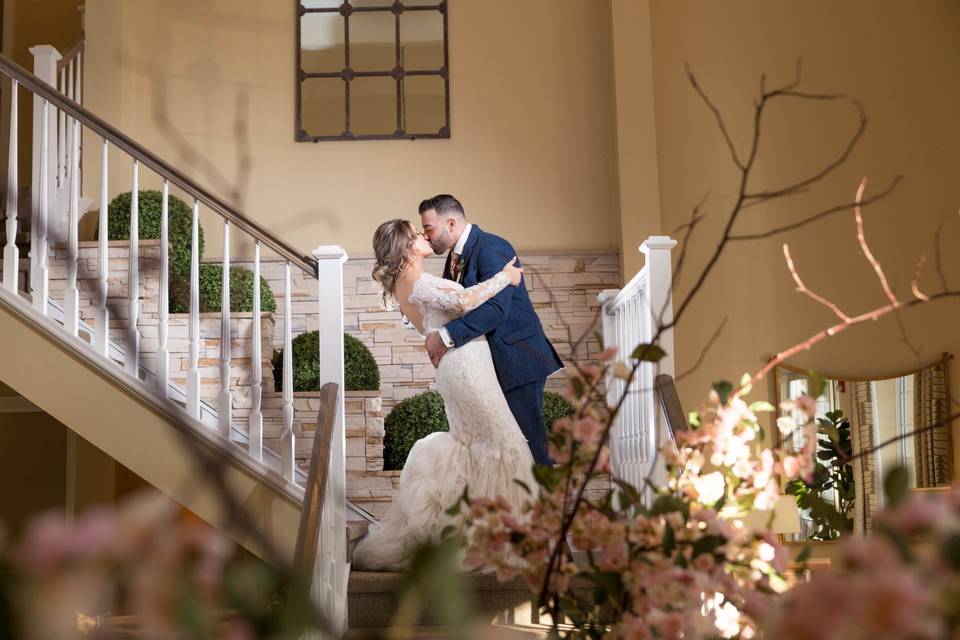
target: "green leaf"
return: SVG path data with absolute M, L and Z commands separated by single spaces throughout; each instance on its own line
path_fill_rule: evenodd
M 528 495 L 532 495 L 532 492 L 528 484 L 523 481 L 519 479 L 514 479 L 513 481 L 522 488 Z
M 665 527 L 662 542 L 662 549 L 664 557 L 670 557 L 673 551 L 676 547 L 675 533 L 672 527 L 668 523 Z
M 655 500 L 651 509 L 651 515 L 662 515 L 673 512 L 679 512 L 686 516 L 689 512 L 689 504 L 682 498 L 672 495 L 660 495 Z
M 820 397 L 823 393 L 826 387 L 826 381 L 818 374 L 814 371 L 810 370 L 807 376 L 808 388 L 808 392 L 811 397 L 815 399 Z
M 955 571 L 960 569 L 960 534 L 952 534 L 945 539 L 941 549 L 940 557 L 945 559 Z
M 603 337 L 601 332 L 595 330 L 592 335 L 598 344 L 601 351 L 605 350 Z
M 897 466 L 886 473 L 884 481 L 884 490 L 888 507 L 894 507 L 902 501 L 906 497 L 908 490 L 908 474 L 906 468 L 902 466 Z
M 543 487 L 548 491 L 552 491 L 556 488 L 563 478 L 565 471 L 561 468 L 557 468 L 551 465 L 543 464 L 535 464 L 533 468 L 533 475 L 538 484 Z
M 748 395 L 752 389 L 752 375 L 748 372 L 743 374 L 740 381 L 740 386 L 742 389 L 742 395 Z
M 573 390 L 575 397 L 579 398 L 583 397 L 585 391 L 585 387 L 583 381 L 578 377 L 571 377 L 570 380 Z
M 719 397 L 721 405 L 726 405 L 729 397 L 733 390 L 733 384 L 725 380 L 720 380 L 722 381 L 715 382 L 712 387 Z
M 620 490 L 619 493 L 619 501 L 621 509 L 625 510 L 635 506 L 642 505 L 643 501 L 640 491 L 632 485 L 618 478 L 611 478 Z
M 754 413 L 767 412 L 774 412 L 775 408 L 772 404 L 766 401 L 758 401 L 753 403 L 749 407 L 750 411 Z
M 712 553 L 719 547 L 726 543 L 727 539 L 725 537 L 718 535 L 709 535 L 698 539 L 693 543 L 692 548 L 694 557 L 703 553 Z
M 658 362 L 667 355 L 665 351 L 662 348 L 655 344 L 647 343 L 642 343 L 634 349 L 631 355 L 632 359 L 655 363 Z
M 847 531 L 847 521 L 836 509 L 833 504 L 828 503 L 819 495 L 811 492 L 802 498 L 805 507 L 811 509 L 811 514 L 815 520 L 828 523 L 830 527 L 839 532 L 843 533 Z

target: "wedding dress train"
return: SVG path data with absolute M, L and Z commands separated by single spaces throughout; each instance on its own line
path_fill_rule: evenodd
M 416 442 L 412 448 L 400 476 L 400 486 L 385 516 L 356 547 L 352 565 L 359 570 L 403 570 L 416 546 L 439 537 L 444 527 L 454 520 L 444 512 L 462 495 L 465 485 L 472 496 L 502 497 L 517 508 L 528 494 L 514 480 L 520 480 L 533 490 L 536 486 L 532 474 L 533 460 L 526 442 L 501 390 L 486 339 L 482 336 L 462 346 L 446 351 L 436 371 L 437 388 L 443 398 L 450 432 L 435 432 Z M 508 277 L 503 273 L 467 289 L 454 282 L 424 273 L 414 285 L 409 301 L 421 311 L 426 334 L 438 330 L 448 322 L 475 308 L 508 286 Z

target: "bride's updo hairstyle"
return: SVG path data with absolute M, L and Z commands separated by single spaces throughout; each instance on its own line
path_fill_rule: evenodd
M 383 303 L 388 310 L 393 308 L 394 297 L 396 282 L 407 261 L 417 237 L 416 233 L 409 221 L 401 219 L 395 219 L 382 223 L 376 230 L 373 237 L 373 247 L 376 262 L 371 277 L 383 287 Z

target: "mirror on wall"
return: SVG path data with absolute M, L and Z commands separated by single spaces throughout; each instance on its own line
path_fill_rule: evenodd
M 450 138 L 447 2 L 406 2 L 382 0 L 297 0 L 297 66 L 296 141 L 309 141 Z
M 785 493 L 795 496 L 800 512 L 800 531 L 786 536 L 789 541 L 837 539 L 845 530 L 866 533 L 873 529 L 873 516 L 884 504 L 884 483 L 896 469 L 904 469 L 908 488 L 915 490 L 934 490 L 950 487 L 953 474 L 952 426 L 938 427 L 949 414 L 949 396 L 948 363 L 952 356 L 945 353 L 940 360 L 920 369 L 885 378 L 867 379 L 831 375 L 823 376 L 824 392 L 817 398 L 814 418 L 818 426 L 817 465 L 811 481 L 794 480 L 784 487 Z M 795 400 L 808 392 L 808 371 L 780 365 L 775 372 L 777 408 L 786 400 Z M 805 444 L 803 429 L 779 435 L 781 444 L 788 438 L 797 450 Z M 841 517 L 839 522 L 818 512 L 816 497 L 831 505 Z M 799 423 L 800 414 L 789 416 Z

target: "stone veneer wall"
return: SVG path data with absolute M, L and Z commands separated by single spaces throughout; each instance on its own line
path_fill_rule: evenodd
M 601 290 L 620 287 L 619 256 L 615 251 L 582 252 L 573 251 L 561 253 L 529 253 L 521 256 L 528 290 L 546 333 L 565 362 L 569 363 L 573 342 L 599 328 L 597 295 Z M 362 340 L 371 350 L 380 368 L 384 412 L 388 413 L 396 402 L 434 387 L 434 370 L 425 351 L 422 338 L 412 328 L 405 326 L 398 311 L 387 311 L 382 308 L 379 285 L 370 278 L 374 259 L 367 257 L 349 259 L 344 268 L 345 331 Z M 317 299 L 316 282 L 294 269 L 292 280 L 293 335 L 317 329 L 315 310 Z M 283 263 L 266 261 L 262 266 L 262 272 L 278 299 L 278 309 L 282 308 L 283 284 Z M 580 357 L 594 356 L 599 350 L 592 337 L 581 347 Z M 443 259 L 435 258 L 427 261 L 427 270 L 436 275 L 442 274 Z M 283 320 L 278 312 L 274 348 L 282 348 Z M 563 375 L 561 371 L 548 381 L 548 389 L 562 391 Z

